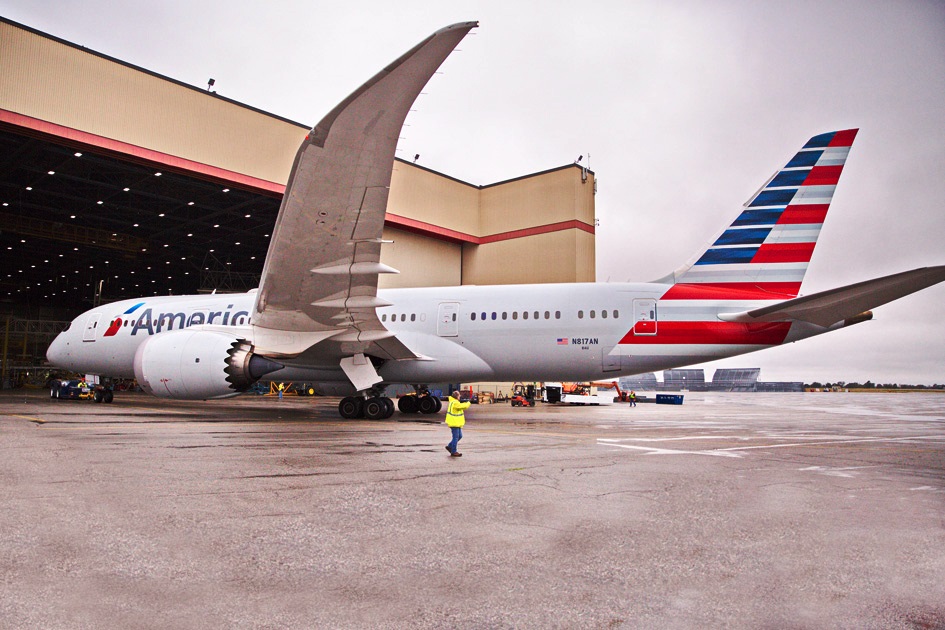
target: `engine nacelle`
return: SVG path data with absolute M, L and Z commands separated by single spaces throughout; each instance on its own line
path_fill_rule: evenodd
M 134 361 L 134 372 L 140 386 L 149 393 L 157 397 L 181 399 L 204 399 L 230 397 L 246 390 L 262 376 L 285 366 L 255 354 L 251 343 L 232 334 L 214 331 L 184 329 L 156 334 L 141 344 L 137 350 Z

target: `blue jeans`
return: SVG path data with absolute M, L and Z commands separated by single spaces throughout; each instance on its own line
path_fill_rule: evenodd
M 450 427 L 452 434 L 452 440 L 449 444 L 449 449 L 451 453 L 457 453 L 458 443 L 462 438 L 462 431 L 461 427 Z

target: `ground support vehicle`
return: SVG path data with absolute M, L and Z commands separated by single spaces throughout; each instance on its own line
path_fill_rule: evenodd
M 71 379 L 69 380 L 54 380 L 50 382 L 50 398 L 56 400 L 91 400 L 97 403 L 112 403 L 114 395 L 112 389 L 108 386 L 98 384 L 94 385 L 90 384 L 82 379 Z

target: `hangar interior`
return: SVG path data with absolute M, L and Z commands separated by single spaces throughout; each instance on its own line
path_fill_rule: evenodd
M 295 151 L 310 127 L 150 71 L 0 17 L 0 257 L 0 338 L 4 386 L 8 386 L 12 375 L 41 370 L 48 341 L 73 317 L 97 304 L 137 296 L 249 290 L 257 284 Z M 387 211 L 382 262 L 401 270 L 401 274 L 381 276 L 381 287 L 594 281 L 595 174 L 573 163 L 487 185 L 475 185 L 406 161 L 396 160 Z

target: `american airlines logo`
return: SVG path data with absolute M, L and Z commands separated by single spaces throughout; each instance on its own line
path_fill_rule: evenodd
M 233 304 L 229 304 L 226 310 L 218 311 L 197 310 L 188 315 L 183 312 L 160 312 L 155 314 L 150 307 L 144 309 L 135 320 L 134 317 L 126 318 L 131 329 L 130 335 L 135 336 L 141 331 L 151 335 L 167 330 L 181 329 L 195 325 L 212 324 L 226 326 L 231 325 L 236 326 L 245 324 L 249 318 L 249 313 L 243 310 L 232 312 Z M 116 335 L 125 324 L 125 320 L 120 316 L 113 319 L 103 336 L 108 337 Z M 140 302 L 125 311 L 122 315 L 130 315 L 146 303 Z

